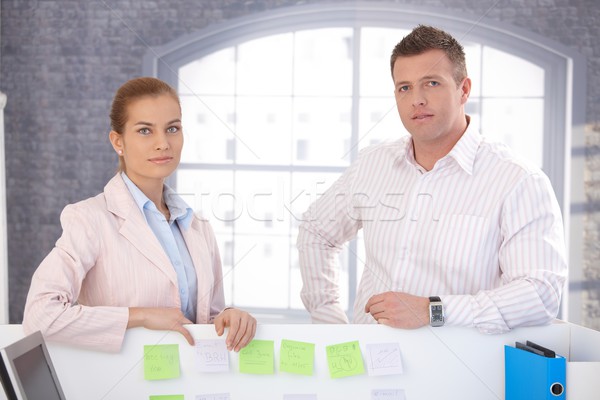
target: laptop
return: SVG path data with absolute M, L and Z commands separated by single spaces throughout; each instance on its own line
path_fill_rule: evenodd
M 66 400 L 41 332 L 37 331 L 28 336 L 13 343 L 0 350 L 0 379 L 8 400 Z

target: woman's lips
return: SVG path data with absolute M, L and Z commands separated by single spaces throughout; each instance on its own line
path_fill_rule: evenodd
M 157 157 L 149 159 L 150 162 L 157 164 L 164 164 L 169 162 L 173 160 L 173 157 Z

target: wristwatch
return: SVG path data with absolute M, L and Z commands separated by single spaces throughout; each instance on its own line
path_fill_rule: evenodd
M 430 324 L 432 327 L 436 327 L 443 326 L 445 321 L 443 305 L 439 296 L 429 296 L 430 304 L 429 306 Z

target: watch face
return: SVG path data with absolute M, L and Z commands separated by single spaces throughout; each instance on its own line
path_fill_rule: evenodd
M 444 324 L 443 307 L 442 305 L 438 303 L 439 304 L 432 303 L 431 305 L 430 303 L 431 320 L 430 322 L 432 326 L 441 326 Z

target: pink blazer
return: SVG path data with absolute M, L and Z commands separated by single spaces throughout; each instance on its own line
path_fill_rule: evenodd
M 66 206 L 61 215 L 62 234 L 53 249 L 42 262 L 33 276 L 24 311 L 23 326 L 26 334 L 40 329 L 47 339 L 113 352 L 119 351 L 124 337 L 128 320 L 128 307 L 181 307 L 176 273 L 161 245 L 144 218 L 119 174 L 109 181 L 100 195 Z M 208 222 L 195 215 L 191 226 L 182 233 L 195 266 L 198 282 L 197 323 L 210 323 L 224 307 L 221 260 L 214 234 Z

